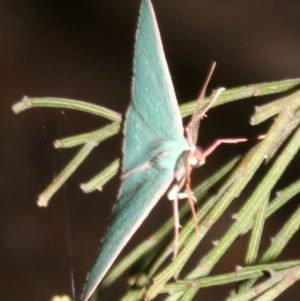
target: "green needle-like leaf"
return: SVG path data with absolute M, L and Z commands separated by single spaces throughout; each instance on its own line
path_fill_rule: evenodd
M 255 277 L 263 276 L 265 271 L 275 271 L 280 270 L 291 267 L 296 265 L 298 261 L 291 262 L 285 262 L 272 264 L 260 265 L 248 267 L 244 267 L 241 269 L 232 273 L 229 273 L 215 276 L 207 277 L 200 278 L 191 280 L 182 280 L 175 283 L 170 284 L 166 284 L 164 291 L 171 294 L 191 290 L 218 285 L 220 285 L 237 282 L 243 280 Z
M 229 89 L 222 92 L 217 101 L 213 105 L 213 107 L 217 106 L 237 100 L 248 98 L 255 96 L 260 96 L 273 94 L 283 92 L 294 89 L 300 85 L 300 78 L 296 79 L 292 79 L 274 82 L 264 83 L 260 84 L 256 84 Z M 194 111 L 196 106 L 196 101 L 192 101 L 184 104 L 180 106 L 181 115 L 184 117 L 191 115 Z M 206 97 L 202 104 L 203 109 L 211 101 L 211 97 Z
M 21 101 L 15 104 L 12 108 L 15 113 L 18 113 L 27 109 L 37 107 L 49 107 L 65 109 L 71 109 L 81 111 L 100 116 L 115 122 L 121 122 L 122 120 L 121 114 L 107 108 L 86 102 L 82 101 L 62 98 L 47 97 L 41 98 L 34 98 L 24 97 Z
M 260 261 L 261 262 L 271 262 L 275 260 L 281 253 L 283 249 L 287 244 L 289 241 L 298 230 L 300 225 L 300 207 L 299 207 L 292 216 L 289 220 L 272 240 L 271 245 L 263 255 Z
M 83 146 L 77 154 L 72 160 L 56 178 L 39 196 L 39 198 L 37 202 L 38 206 L 43 207 L 47 207 L 49 201 L 52 196 L 64 183 L 91 152 L 96 145 L 94 142 L 89 142 Z
M 117 134 L 120 130 L 121 126 L 119 122 L 115 122 L 113 123 L 108 125 L 98 130 L 92 132 L 79 135 L 54 141 L 54 146 L 57 148 L 68 148 L 76 146 L 87 143 L 88 142 L 94 141 L 95 143 L 99 143 Z
M 277 191 L 277 196 L 270 204 L 267 211 L 267 217 L 271 216 L 272 214 L 278 210 L 292 198 L 296 195 L 300 193 L 300 180 L 298 180 L 286 188 L 278 192 Z
M 282 110 L 286 108 L 291 108 L 292 110 L 294 106 L 299 107 L 300 103 L 300 91 L 297 91 L 292 94 L 288 96 L 280 98 L 280 99 L 269 103 L 263 106 L 259 107 L 255 107 L 255 113 L 252 117 L 251 119 L 251 123 L 252 125 L 256 125 L 266 120 L 282 111 Z
M 275 285 L 268 290 L 260 296 L 252 300 L 255 301 L 270 301 L 275 299 L 276 298 L 283 292 L 297 281 L 300 279 L 300 266 L 298 266 L 292 269 L 291 268 L 291 272 Z
M 267 196 L 263 201 L 262 199 L 261 205 L 254 219 L 254 222 L 249 243 L 247 250 L 245 261 L 245 265 L 248 266 L 253 264 L 256 262 L 260 244 L 266 216 L 266 213 L 269 201 L 269 196 Z M 238 290 L 239 292 L 243 292 L 247 290 L 252 285 L 246 284 L 249 282 L 242 282 L 239 286 Z
M 114 161 L 106 168 L 100 173 L 89 181 L 89 182 L 81 184 L 80 187 L 85 193 L 89 193 L 97 189 L 98 190 L 102 191 L 103 187 L 110 179 L 116 175 L 119 169 L 120 163 L 120 161 L 121 160 L 117 159 Z
M 226 299 L 226 301 L 245 301 L 254 300 L 252 299 L 258 296 L 258 295 L 263 293 L 287 276 L 295 269 L 293 268 L 289 268 L 291 269 L 285 269 L 280 271 L 274 272 L 272 269 L 271 273 L 270 278 L 246 291 L 233 296 Z M 296 268 L 300 265 L 296 264 L 298 265 Z

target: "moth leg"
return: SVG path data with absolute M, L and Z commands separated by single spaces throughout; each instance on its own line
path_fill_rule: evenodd
M 178 253 L 179 247 L 179 228 L 181 228 L 179 219 L 178 200 L 184 198 L 188 199 L 192 214 L 194 221 L 196 233 L 200 235 L 198 227 L 198 221 L 196 211 L 194 205 L 196 200 L 192 191 L 190 185 L 191 180 L 190 175 L 192 168 L 190 165 L 188 160 L 186 160 L 186 176 L 181 178 L 177 183 L 172 186 L 167 195 L 168 199 L 173 201 L 174 228 L 174 240 L 173 255 L 172 260 L 176 259 Z M 186 192 L 181 193 L 179 192 L 184 185 L 186 188 Z
M 192 191 L 190 185 L 190 176 L 188 176 L 188 180 L 186 182 L 186 190 L 188 194 L 188 200 L 192 214 L 194 222 L 195 230 L 198 235 L 200 235 L 198 224 L 198 220 L 197 215 L 195 208 L 195 203 L 194 199 L 195 199 Z
M 185 181 L 186 191 L 188 195 L 188 200 L 192 214 L 194 222 L 195 228 L 196 233 L 200 235 L 199 229 L 198 226 L 198 220 L 194 204 L 194 197 L 191 188 L 191 179 L 190 174 L 191 176 L 192 167 L 190 163 L 190 156 L 188 155 L 186 156 L 185 165 L 186 170 Z
M 174 240 L 173 255 L 172 260 L 174 260 L 177 256 L 179 248 L 179 228 L 181 228 L 179 217 L 178 203 L 178 199 L 184 198 L 186 194 L 179 193 L 179 192 L 184 184 L 185 180 L 185 177 L 182 178 L 177 180 L 177 183 L 172 186 L 167 195 L 168 199 L 173 201 L 173 205 L 174 225 Z
M 236 138 L 230 139 L 230 138 L 228 139 L 219 139 L 214 141 L 207 149 L 203 151 L 203 155 L 205 158 L 211 154 L 220 144 L 231 144 L 243 142 L 250 140 L 246 138 Z M 261 137 L 258 138 L 261 139 Z
M 173 201 L 173 206 L 174 224 L 174 240 L 173 255 L 172 259 L 173 261 L 176 257 L 178 253 L 179 237 L 179 228 L 181 228 L 179 220 L 178 202 L 178 198 L 179 188 L 178 184 L 175 184 L 172 189 L 174 189 L 175 190 L 173 196 L 174 196 Z

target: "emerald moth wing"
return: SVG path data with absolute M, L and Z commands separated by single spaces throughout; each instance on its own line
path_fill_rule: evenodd
M 134 64 L 134 75 L 132 87 L 132 93 L 133 101 L 128 111 L 125 126 L 125 137 L 123 167 L 123 172 L 127 172 L 144 163 L 145 159 L 148 155 L 148 151 L 149 145 L 155 144 L 159 137 L 161 139 L 173 140 L 183 135 L 183 130 L 182 121 L 170 75 L 165 57 L 157 24 L 153 8 L 149 0 L 142 2 L 136 38 Z
M 120 197 L 113 212 L 113 214 L 103 240 L 94 265 L 90 273 L 82 298 L 82 300 L 88 300 L 96 288 L 111 266 L 118 255 L 161 197 L 165 192 L 173 180 L 174 176 L 174 170 L 169 169 L 169 163 L 176 165 L 176 161 L 178 158 L 178 153 L 174 153 L 167 157 L 167 161 L 168 169 L 163 166 L 166 162 L 165 158 L 161 161 L 159 157 L 157 160 L 165 163 L 155 164 L 151 167 L 142 171 L 138 171 L 132 174 L 127 178 L 123 180 Z
M 143 0 L 141 6 L 136 39 L 134 61 L 134 75 L 132 87 L 132 100 L 127 113 L 124 128 L 124 133 L 122 181 L 118 199 L 107 230 L 97 255 L 95 263 L 88 277 L 81 300 L 85 301 L 89 299 L 111 266 L 118 255 L 161 197 L 166 191 L 172 182 L 176 173 L 183 165 L 185 152 L 189 151 L 189 146 L 183 135 L 183 126 L 173 86 L 163 50 L 162 44 L 153 8 L 149 0 Z

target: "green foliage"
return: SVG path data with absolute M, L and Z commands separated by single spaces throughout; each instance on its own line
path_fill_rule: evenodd
M 188 204 L 181 207 L 180 218 L 183 222 L 179 240 L 179 252 L 177 258 L 171 261 L 173 242 L 169 238 L 173 228 L 173 220 L 169 219 L 164 226 L 152 235 L 151 239 L 143 242 L 112 268 L 98 289 L 98 293 L 106 289 L 125 271 L 138 260 L 141 268 L 135 276 L 130 278 L 130 285 L 122 300 L 151 300 L 160 294 L 165 294 L 165 300 L 174 301 L 192 300 L 200 288 L 231 283 L 236 284 L 236 294 L 228 298 L 227 301 L 248 300 L 273 300 L 300 278 L 300 259 L 291 261 L 278 261 L 278 257 L 300 227 L 300 209 L 296 210 L 282 226 L 265 252 L 259 257 L 258 252 L 261 248 L 261 239 L 266 220 L 300 192 L 300 179 L 291 184 L 272 198 L 273 189 L 300 148 L 300 131 L 299 92 L 297 91 L 256 109 L 255 113 L 251 120 L 252 124 L 257 124 L 273 116 L 277 115 L 264 139 L 259 141 L 244 157 L 238 157 L 225 164 L 219 171 L 193 189 L 198 208 L 197 214 L 201 236 L 195 233 L 193 220 L 191 219 Z M 56 141 L 54 146 L 66 148 L 81 145 L 81 148 L 73 159 L 41 195 L 38 202 L 39 206 L 46 206 L 52 196 L 80 165 L 95 147 L 102 141 L 118 133 L 121 127 L 121 119 L 120 114 L 99 106 L 73 100 L 53 98 L 27 98 L 13 106 L 13 110 L 17 113 L 32 107 L 54 107 L 79 110 L 99 115 L 113 122 L 96 131 Z M 265 175 L 251 192 L 240 209 L 234 216 L 234 222 L 215 245 L 184 278 L 177 279 L 196 248 L 235 198 L 242 193 L 265 160 L 269 163 Z M 286 91 L 294 91 L 300 84 L 299 79 L 253 85 L 224 91 L 214 106 L 249 97 L 278 93 Z M 211 272 L 237 238 L 249 231 L 251 232 L 243 266 L 230 273 L 211 276 Z M 80 187 L 87 193 L 101 188 L 117 173 L 120 163 L 118 158 L 96 177 Z M 191 102 L 181 106 L 182 117 L 192 113 L 196 102 Z M 203 103 L 203 107 L 210 101 L 208 96 Z M 266 279 L 261 277 L 267 273 L 271 275 Z M 257 284 L 257 278 L 263 279 Z

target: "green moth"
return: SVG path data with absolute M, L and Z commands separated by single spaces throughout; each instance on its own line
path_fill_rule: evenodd
M 195 146 L 197 140 L 199 121 L 208 109 L 200 112 L 199 105 L 194 114 L 191 122 L 187 128 L 186 139 L 178 105 L 163 49 L 154 11 L 150 0 L 142 0 L 136 36 L 134 60 L 134 76 L 132 84 L 132 101 L 127 112 L 124 129 L 122 180 L 117 202 L 113 211 L 109 226 L 104 237 L 93 267 L 88 277 L 81 300 L 88 300 L 115 260 L 118 255 L 158 201 L 164 194 L 175 179 L 179 182 L 173 197 L 176 214 L 177 198 L 176 194 L 185 184 L 188 192 L 188 198 L 195 218 L 192 195 L 189 188 L 189 177 L 192 167 L 203 164 L 205 158 L 220 142 L 216 143 L 204 153 L 199 151 Z M 175 227 L 179 226 L 178 218 L 175 218 Z M 205 88 L 199 97 L 204 96 Z M 220 90 L 215 94 L 220 94 Z

